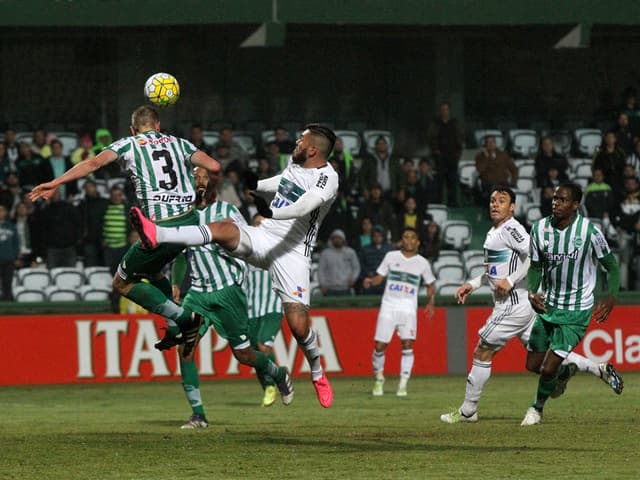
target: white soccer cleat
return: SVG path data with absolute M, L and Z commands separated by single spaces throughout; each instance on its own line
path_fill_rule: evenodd
M 542 422 L 542 412 L 538 410 L 534 407 L 529 407 L 522 422 L 521 421 L 521 426 L 529 426 L 539 424 Z
M 408 395 L 407 388 L 406 386 L 399 386 L 396 393 L 396 396 L 401 397 L 405 397 Z
M 470 416 L 466 416 L 459 410 L 461 409 L 457 409 L 449 413 L 443 414 L 440 417 L 441 422 L 450 424 L 457 423 L 474 423 L 478 421 L 478 416 L 476 411 Z
M 384 394 L 384 379 L 380 379 L 376 380 L 372 391 L 372 395 L 375 396 L 383 396 Z
M 185 424 L 183 424 L 180 428 L 185 430 L 198 429 L 206 428 L 210 425 L 207 420 L 204 416 L 197 414 L 193 414 Z

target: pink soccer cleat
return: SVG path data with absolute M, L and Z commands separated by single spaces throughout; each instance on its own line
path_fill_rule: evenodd
M 129 217 L 130 215 L 130 222 L 139 235 L 141 243 L 144 248 L 149 250 L 155 248 L 158 244 L 156 234 L 156 226 L 152 221 L 145 217 L 141 210 L 135 206 L 130 209 Z
M 328 408 L 332 405 L 333 399 L 333 391 L 331 386 L 325 374 L 323 374 L 318 380 L 314 380 L 313 382 L 317 395 L 319 401 L 322 407 Z

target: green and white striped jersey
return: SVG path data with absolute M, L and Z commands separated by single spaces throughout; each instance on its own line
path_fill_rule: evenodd
M 145 214 L 154 221 L 180 215 L 191 209 L 196 198 L 192 173 L 191 155 L 198 149 L 188 141 L 171 135 L 165 135 L 155 131 L 149 131 L 133 136 L 123 138 L 111 144 L 108 148 L 116 153 L 122 169 L 129 172 L 135 185 L 136 195 Z
M 248 309 L 248 316 L 250 319 L 262 317 L 271 313 L 278 313 L 282 314 L 283 309 L 280 297 L 273 289 L 271 277 L 268 271 L 249 265 L 245 281 L 243 285 L 244 290 L 247 297 Z
M 213 292 L 234 285 L 242 286 L 246 271 L 246 265 L 244 261 L 231 255 L 215 243 L 210 243 L 203 246 L 189 247 L 188 254 L 191 270 L 191 289 L 197 292 Z M 237 223 L 247 223 L 234 205 L 223 201 L 216 201 L 202 210 L 198 210 L 201 225 L 230 218 Z
M 597 261 L 610 253 L 610 249 L 602 232 L 586 218 L 577 214 L 573 222 L 564 230 L 557 229 L 552 224 L 551 217 L 546 217 L 534 223 L 530 235 L 530 257 L 532 262 L 542 262 L 543 270 L 543 287 L 547 304 L 554 307 L 567 310 L 586 310 L 594 306 L 593 292 L 596 284 Z

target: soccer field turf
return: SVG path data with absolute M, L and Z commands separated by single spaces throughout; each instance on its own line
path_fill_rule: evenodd
M 385 397 L 371 397 L 372 379 L 333 378 L 336 402 L 328 411 L 318 405 L 311 383 L 305 378 L 296 379 L 296 399 L 291 406 L 260 407 L 261 391 L 256 381 L 204 381 L 201 390 L 211 425 L 207 430 L 187 431 L 178 428 L 191 414 L 179 383 L 161 383 L 3 388 L 1 392 L 0 479 L 142 479 L 187 478 L 242 479 L 461 478 L 638 478 L 640 470 L 639 374 L 626 373 L 624 394 L 617 396 L 602 382 L 589 374 L 579 374 L 570 381 L 565 396 L 547 403 L 542 426 L 520 427 L 520 423 L 535 392 L 537 377 L 531 374 L 493 376 L 487 385 L 476 424 L 441 424 L 439 415 L 459 405 L 464 394 L 465 376 L 412 378 L 408 398 L 395 397 L 396 378 L 387 379 Z

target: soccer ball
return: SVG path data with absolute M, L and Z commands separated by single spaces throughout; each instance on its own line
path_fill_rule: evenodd
M 144 94 L 148 101 L 157 106 L 164 107 L 175 104 L 179 98 L 180 94 L 180 89 L 178 81 L 173 75 L 166 73 L 155 73 L 146 80 L 144 88 Z

